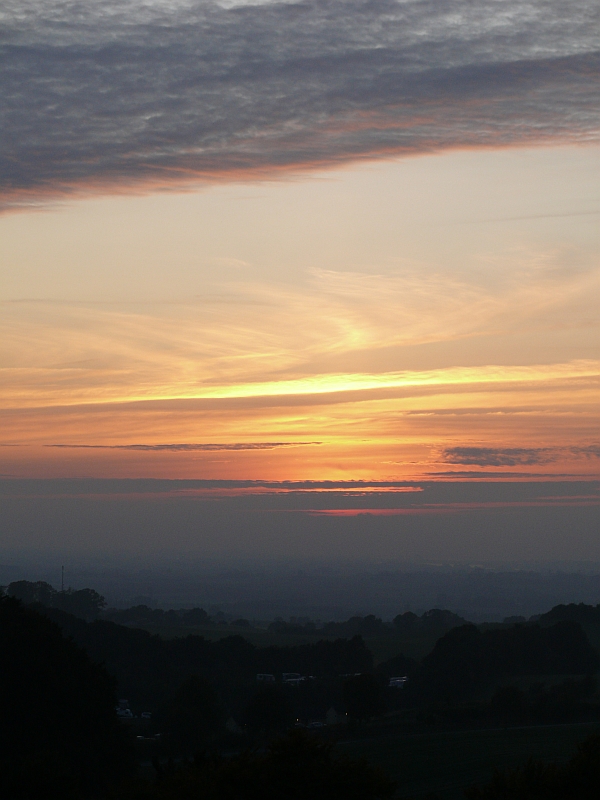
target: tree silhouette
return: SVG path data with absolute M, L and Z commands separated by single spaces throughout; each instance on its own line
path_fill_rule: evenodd
M 106 605 L 105 598 L 93 589 L 86 588 L 78 590 L 68 589 L 64 591 L 57 591 L 48 583 L 43 581 L 31 582 L 23 580 L 13 582 L 7 587 L 6 594 L 20 600 L 27 605 L 38 605 L 48 608 L 57 608 L 83 619 L 95 619 Z
M 56 592 L 54 600 L 54 606 L 76 616 L 87 620 L 96 618 L 106 605 L 104 597 L 94 590 L 85 587 L 84 589 L 76 590 L 69 589 L 63 592 Z
M 293 712 L 287 696 L 278 686 L 262 685 L 252 696 L 246 708 L 245 715 L 245 722 L 249 730 L 256 734 L 263 734 L 268 737 L 280 732 L 290 725 L 293 719 Z
M 578 623 L 571 621 L 561 621 L 549 627 L 534 625 L 516 625 L 508 629 L 495 629 L 482 631 L 470 624 L 452 629 L 438 640 L 433 650 L 422 660 L 420 668 L 406 687 L 412 696 L 447 701 L 467 696 L 484 680 L 494 676 L 559 674 L 582 675 L 595 673 L 600 665 L 600 659 Z
M 382 684 L 374 675 L 367 673 L 348 678 L 343 684 L 343 698 L 350 720 L 360 723 L 384 710 L 384 697 Z
M 6 594 L 20 600 L 25 604 L 31 604 L 38 603 L 48 607 L 52 607 L 55 596 L 57 592 L 49 583 L 42 581 L 33 582 L 23 580 L 10 583 L 6 590 Z
M 192 676 L 185 680 L 172 698 L 164 704 L 156 718 L 166 736 L 169 748 L 177 755 L 192 755 L 205 745 L 223 726 L 225 716 L 214 689 L 208 681 L 197 676 Z

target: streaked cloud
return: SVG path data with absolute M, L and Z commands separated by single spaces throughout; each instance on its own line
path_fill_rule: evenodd
M 248 442 L 244 443 L 188 443 L 166 444 L 136 444 L 114 445 L 84 444 L 50 444 L 44 446 L 58 448 L 101 449 L 162 452 L 160 451 L 181 452 L 193 452 L 197 451 L 206 452 L 260 450 L 273 450 L 278 448 L 295 447 L 322 444 L 319 442 Z
M 363 496 L 368 493 L 385 494 L 403 494 L 424 491 L 420 485 L 408 481 L 316 480 L 293 481 L 289 480 L 274 481 L 266 480 L 183 480 L 161 479 L 90 479 L 86 478 L 66 479 L 11 479 L 5 476 L 0 478 L 0 496 L 41 496 L 60 493 L 71 496 L 113 494 L 170 494 L 179 495 L 183 492 L 213 493 L 218 494 L 225 491 L 238 492 L 242 495 L 257 493 L 263 497 L 265 490 L 275 493 L 316 493 L 322 497 L 330 493 L 338 493 L 344 497 Z
M 354 161 L 462 147 L 493 147 L 568 141 L 597 141 L 600 117 L 598 36 L 600 31 L 600 8 L 588 0 L 477 0 L 344 0 L 225 5 L 209 2 L 128 2 L 84 0 L 9 0 L 3 4 L 1 118 L 3 141 L 0 168 L 5 208 L 76 192 L 132 190 L 149 191 L 196 182 L 268 177 Z
M 1 400 L 4 407 L 89 403 L 176 398 L 242 398 L 314 396 L 340 392 L 385 390 L 430 385 L 572 379 L 596 376 L 599 370 L 594 348 L 589 348 L 590 358 L 574 358 L 581 348 L 571 347 L 563 364 L 541 364 L 531 352 L 528 366 L 481 363 L 469 364 L 469 342 L 480 336 L 520 335 L 529 342 L 532 333 L 575 329 L 582 324 L 594 332 L 600 275 L 591 263 L 573 268 L 566 254 L 554 251 L 521 250 L 482 258 L 482 270 L 500 276 L 487 285 L 474 277 L 441 274 L 417 262 L 400 263 L 390 274 L 313 269 L 301 286 L 238 281 L 209 284 L 204 297 L 176 303 L 77 303 L 25 302 L 3 304 L 0 325 Z M 412 358 L 410 370 L 401 368 L 410 348 L 437 342 L 456 342 L 456 365 L 439 372 Z
M 581 447 L 576 447 L 570 448 L 573 454 L 591 458 L 600 458 L 600 444 L 594 444 L 589 446 Z
M 501 448 L 497 449 L 484 447 L 459 447 L 446 448 L 442 455 L 444 461 L 463 465 L 494 466 L 508 466 L 546 464 L 559 459 L 559 451 L 555 448 Z
M 440 504 L 430 504 L 416 505 L 412 507 L 392 508 L 365 507 L 351 508 L 321 509 L 310 509 L 306 512 L 312 516 L 350 517 L 369 516 L 377 517 L 381 516 L 448 515 L 473 511 L 560 507 L 600 507 L 600 497 L 594 496 L 564 496 L 562 497 L 550 497 L 519 501 L 473 502 L 463 503 L 459 502 Z
M 358 516 L 443 515 L 481 510 L 562 506 L 588 507 L 600 505 L 600 481 L 514 481 L 486 483 L 461 480 L 412 482 L 406 481 L 294 481 L 234 480 L 118 480 L 78 479 L 20 480 L 0 479 L 0 498 L 123 498 L 178 501 L 182 499 L 196 500 L 200 503 L 221 500 L 229 501 L 232 509 L 260 512 L 300 512 L 314 516 L 353 517 Z
M 452 464 L 486 466 L 520 466 L 549 464 L 563 460 L 567 457 L 585 457 L 600 458 L 600 445 L 592 445 L 567 448 L 549 447 L 535 447 L 531 448 L 511 447 L 507 448 L 473 447 L 460 446 L 447 448 L 442 452 L 442 460 Z

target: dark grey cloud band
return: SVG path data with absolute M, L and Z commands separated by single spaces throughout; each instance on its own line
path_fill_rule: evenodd
M 9 0 L 0 19 L 0 131 L 0 188 L 7 204 L 24 202 L 50 193 L 132 187 L 165 187 L 182 181 L 261 176 L 394 154 L 417 153 L 453 147 L 501 146 L 556 141 L 596 141 L 600 124 L 599 55 L 600 7 L 590 0 L 404 0 L 321 0 L 226 7 L 210 2 L 116 2 L 109 0 Z
M 485 467 L 490 466 L 510 466 L 544 464 L 553 463 L 565 458 L 600 458 L 600 445 L 596 444 L 568 447 L 498 448 L 458 446 L 445 449 L 442 454 L 442 460 L 450 464 L 472 465 Z

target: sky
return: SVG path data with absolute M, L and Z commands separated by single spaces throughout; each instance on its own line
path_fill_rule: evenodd
M 171 542 L 172 551 L 322 554 L 345 551 L 330 525 L 352 540 L 354 558 L 398 558 L 406 551 L 402 525 L 430 525 L 411 535 L 413 558 L 532 557 L 536 547 L 550 558 L 600 559 L 594 535 L 600 516 L 600 90 L 600 7 L 590 0 L 535 2 L 503 0 L 316 0 L 312 2 L 246 2 L 7 0 L 0 13 L 3 67 L 0 88 L 0 487 L 6 552 L 67 547 L 141 551 L 155 502 L 172 509 L 152 536 Z M 87 532 L 65 541 L 59 533 L 89 498 Z M 169 514 L 184 514 L 195 503 L 183 540 L 169 530 Z M 486 516 L 484 544 L 472 542 L 475 506 Z M 299 521 L 310 532 L 307 541 L 288 545 L 282 532 L 296 530 Z M 530 532 L 527 547 L 506 536 L 507 514 L 514 529 Z M 283 538 L 255 546 L 257 526 Z M 204 541 L 203 526 L 227 533 L 226 539 Z M 550 525 L 553 543 L 535 537 Z M 59 503 L 48 523 L 48 498 Z

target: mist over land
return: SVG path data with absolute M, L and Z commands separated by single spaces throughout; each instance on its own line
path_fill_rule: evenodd
M 399 569 L 392 566 L 360 572 L 357 564 L 354 568 L 336 566 L 308 568 L 280 567 L 212 571 L 212 573 L 158 572 L 137 576 L 132 585 L 153 586 L 159 604 L 165 606 L 176 600 L 195 605 L 201 599 L 227 613 L 262 618 L 281 616 L 309 616 L 314 618 L 340 620 L 352 615 L 374 614 L 389 619 L 402 611 L 411 610 L 420 614 L 433 607 L 447 608 L 473 621 L 495 621 L 511 615 L 531 616 L 560 603 L 581 602 L 592 604 L 600 603 L 600 566 L 591 575 L 566 571 L 503 571 L 490 569 L 406 567 Z
M 498 622 L 510 616 L 531 617 L 559 604 L 577 603 L 600 604 L 600 564 L 479 565 L 383 564 L 369 567 L 356 563 L 235 563 L 199 562 L 187 565 L 172 562 L 140 569 L 129 563 L 109 567 L 96 564 L 66 564 L 65 583 L 75 589 L 92 586 L 105 596 L 110 606 L 122 608 L 138 605 L 167 609 L 199 606 L 226 619 L 241 617 L 264 622 L 278 618 L 308 618 L 314 621 L 341 621 L 353 616 L 376 615 L 388 621 L 407 610 L 419 614 L 432 608 L 448 609 L 473 622 Z M 32 561 L 25 563 L 0 564 L 0 585 L 20 580 L 44 580 L 60 588 L 61 564 Z

